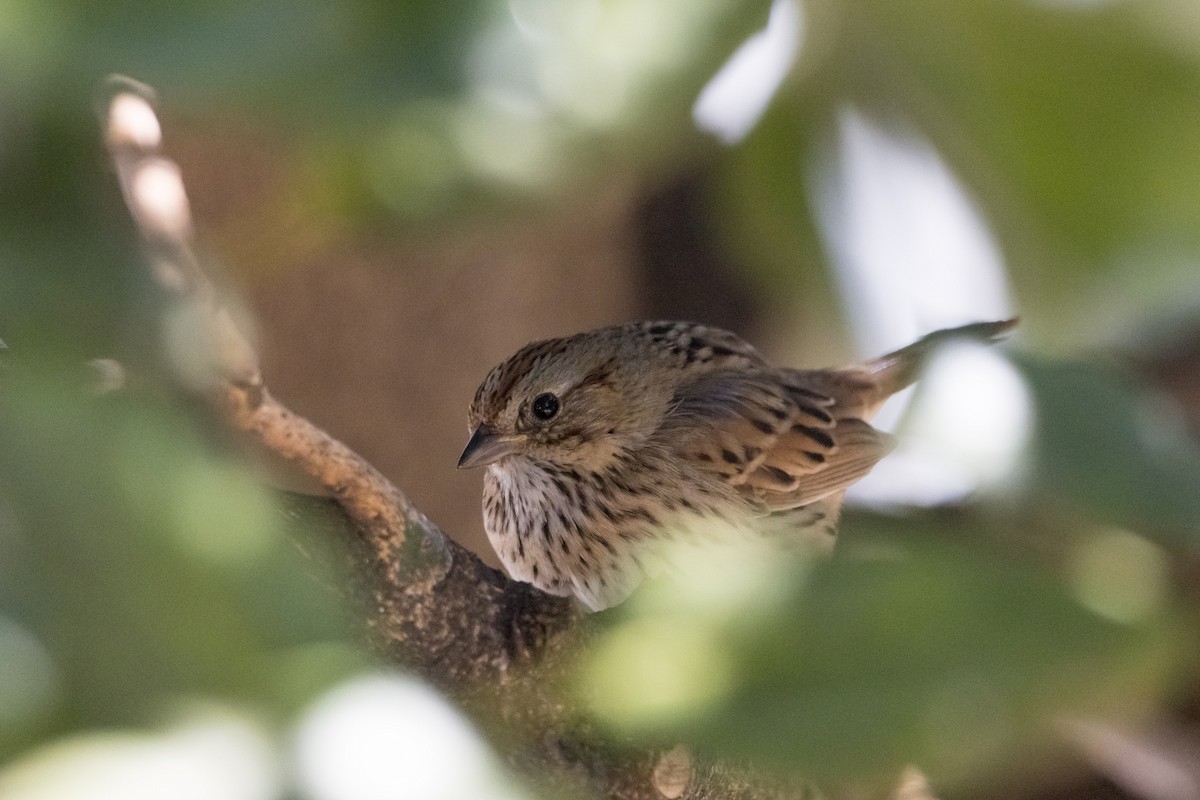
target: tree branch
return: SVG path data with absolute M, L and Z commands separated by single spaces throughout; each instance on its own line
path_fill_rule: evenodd
M 430 655 L 428 675 L 449 688 L 461 688 L 468 681 L 498 677 L 509 665 L 496 655 L 514 652 L 512 647 L 498 647 L 495 633 L 507 627 L 521 641 L 536 641 L 535 631 L 563 628 L 576 615 L 571 604 L 505 578 L 448 538 L 415 507 L 405 495 L 355 452 L 273 398 L 263 381 L 254 348 L 240 330 L 196 258 L 191 240 L 193 227 L 186 195 L 178 167 L 160 154 L 161 131 L 151 104 L 151 90 L 127 79 L 116 78 L 107 117 L 107 141 L 122 191 L 139 231 L 157 283 L 180 303 L 195 335 L 189 341 L 201 355 L 184 359 L 183 382 L 212 396 L 233 426 L 321 483 L 353 522 L 362 565 L 369 568 L 371 624 L 384 651 L 406 650 L 405 664 Z M 525 613 L 502 624 L 488 611 L 519 605 Z M 452 665 L 443 655 L 451 651 L 457 652 Z

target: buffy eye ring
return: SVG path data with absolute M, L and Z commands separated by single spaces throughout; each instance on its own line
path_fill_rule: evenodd
M 535 398 L 532 404 L 532 411 L 535 417 L 546 422 L 556 416 L 560 408 L 560 402 L 557 396 L 552 393 L 542 393 Z

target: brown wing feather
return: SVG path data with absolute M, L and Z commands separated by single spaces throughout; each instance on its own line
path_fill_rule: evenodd
M 758 506 L 773 512 L 798 507 L 833 496 L 867 474 L 894 446 L 894 438 L 867 424 L 885 400 L 912 382 L 931 352 L 947 341 L 962 338 L 991 342 L 1013 328 L 1016 319 L 967 325 L 933 333 L 904 348 L 871 361 L 831 370 L 754 369 L 761 361 L 741 364 L 741 369 L 727 369 L 718 361 L 679 391 L 675 407 L 664 423 L 664 441 L 679 441 L 681 456 L 706 465 Z
M 813 450 L 802 450 L 798 459 L 796 450 L 777 445 L 769 451 L 769 456 L 743 487 L 773 511 L 803 506 L 843 490 L 866 475 L 894 446 L 893 437 L 875 429 L 861 419 L 838 419 L 829 433 L 835 444 L 823 454 Z M 789 486 L 784 486 L 779 479 L 785 475 L 793 478 Z M 813 455 L 825 456 L 819 463 L 813 463 Z
M 682 389 L 664 427 L 671 429 L 667 437 L 682 446 L 681 455 L 712 469 L 753 503 L 770 512 L 809 504 L 843 489 L 863 476 L 893 447 L 891 437 L 872 428 L 863 420 L 846 415 L 835 398 L 804 385 L 799 372 L 752 371 L 721 371 L 703 375 Z

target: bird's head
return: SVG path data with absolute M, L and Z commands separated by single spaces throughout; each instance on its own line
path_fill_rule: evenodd
M 491 370 L 478 389 L 469 411 L 469 427 L 472 433 L 458 466 L 466 468 L 496 464 L 513 457 L 565 466 L 579 466 L 593 470 L 601 469 L 621 452 L 644 441 L 656 430 L 669 406 L 674 386 L 662 376 L 663 369 L 651 353 L 623 346 L 604 330 L 575 336 L 531 343 Z

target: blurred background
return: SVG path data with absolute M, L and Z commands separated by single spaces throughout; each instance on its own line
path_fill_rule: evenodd
M 1019 314 L 1023 320 L 1008 356 L 962 347 L 943 354 L 920 389 L 886 409 L 882 425 L 900 430 L 905 445 L 855 491 L 845 547 L 864 558 L 806 581 L 774 611 L 787 621 L 834 597 L 839 611 L 788 647 L 854 643 L 786 676 L 731 662 L 728 687 L 648 709 L 632 695 L 611 722 L 629 735 L 683 736 L 840 778 L 884 774 L 918 757 L 964 797 L 1017 787 L 1028 795 L 1200 797 L 1195 547 L 1200 506 L 1200 6 L 1185 0 L 774 0 L 450 0 L 443 2 L 93 4 L 61 0 L 0 0 L 0 328 L 4 411 L 0 423 L 0 762 L 0 797 L 135 796 L 129 784 L 103 795 L 94 776 L 64 788 L 53 776 L 120 763 L 142 777 L 153 763 L 249 778 L 214 787 L 195 780 L 193 797 L 368 797 L 335 772 L 305 773 L 304 743 L 339 725 L 371 729 L 349 713 L 440 702 L 400 677 L 361 677 L 372 665 L 313 566 L 282 536 L 289 523 L 205 410 L 171 388 L 173 331 L 164 301 L 149 280 L 102 143 L 103 78 L 121 72 L 155 88 L 167 153 L 183 167 L 205 266 L 247 309 L 273 393 L 367 457 L 452 536 L 495 564 L 481 530 L 478 472 L 456 472 L 468 402 L 486 371 L 527 341 L 636 318 L 688 318 L 734 329 L 781 365 L 822 366 L 878 355 L 940 327 Z M 622 677 L 653 653 L 655 601 L 619 625 L 607 663 Z M 765 705 L 797 710 L 772 731 L 778 754 L 736 721 Z M 478 785 L 422 789 L 428 797 L 526 791 L 482 767 Z M 1013 779 L 1014 752 L 1049 738 L 1069 751 Z M 883 707 L 893 737 L 881 742 L 829 719 L 870 719 Z M 715 642 L 732 649 L 723 616 L 694 607 Z M 870 712 L 837 704 L 867 684 L 881 692 Z M 951 658 L 984 639 L 998 649 L 963 666 Z M 912 664 L 892 636 L 912 636 L 927 656 Z M 386 740 L 429 765 L 412 735 Z M 937 631 L 905 626 L 918 614 L 944 621 Z M 905 669 L 870 671 L 887 652 Z

